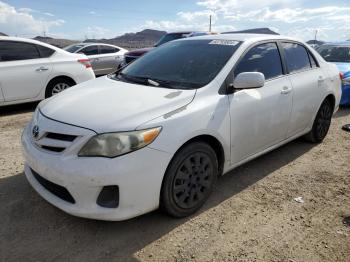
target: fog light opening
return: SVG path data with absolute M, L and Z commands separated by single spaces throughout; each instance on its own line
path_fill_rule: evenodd
M 119 204 L 119 187 L 115 185 L 110 185 L 112 186 L 104 186 L 101 191 L 97 199 L 97 204 L 102 207 L 109 208 L 117 208 Z

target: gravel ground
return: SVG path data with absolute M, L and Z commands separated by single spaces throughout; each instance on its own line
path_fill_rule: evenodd
M 0 261 L 177 261 L 345 261 L 350 262 L 350 228 L 345 222 L 350 215 L 350 134 L 341 130 L 342 125 L 350 122 L 350 109 L 343 109 L 335 115 L 329 135 L 322 144 L 316 146 L 299 140 L 292 142 L 229 173 L 219 180 L 215 191 L 206 205 L 194 216 L 184 219 L 172 219 L 158 211 L 124 222 L 105 222 L 82 219 L 71 216 L 50 205 L 37 195 L 27 182 L 23 174 L 23 162 L 20 145 L 20 134 L 25 124 L 30 120 L 35 104 L 0 108 Z M 301 196 L 305 203 L 298 203 L 293 199 Z

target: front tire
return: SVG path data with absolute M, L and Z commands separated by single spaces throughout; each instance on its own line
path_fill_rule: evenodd
M 215 185 L 218 175 L 218 160 L 215 152 L 208 144 L 201 142 L 195 142 L 187 145 L 178 151 L 172 160 L 166 172 L 162 185 L 160 206 L 165 212 L 174 217 L 185 217 L 194 213 L 199 210 L 209 197 Z
M 69 88 L 70 87 L 75 85 L 74 81 L 71 80 L 66 78 L 60 77 L 50 81 L 46 89 L 45 96 L 45 98 L 48 98 L 61 92 Z
M 310 142 L 315 143 L 320 143 L 323 141 L 327 134 L 329 130 L 333 113 L 333 107 L 331 101 L 327 98 L 322 104 L 318 112 L 314 121 L 312 129 L 309 133 L 305 135 L 305 139 Z

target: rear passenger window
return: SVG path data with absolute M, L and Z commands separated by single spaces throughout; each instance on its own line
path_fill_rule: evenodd
M 306 48 L 301 45 L 293 43 L 282 43 L 282 46 L 284 50 L 286 58 L 287 67 L 289 72 L 291 73 L 299 71 L 306 70 L 311 68 L 311 66 L 308 53 L 306 49 Z
M 98 48 L 97 44 L 96 46 L 89 46 L 85 48 L 84 48 L 78 53 L 82 53 L 86 55 L 95 55 L 99 54 Z
M 40 58 L 39 52 L 34 44 L 24 43 L 25 42 L 4 41 L 0 41 L 0 61 L 4 62 L 7 61 L 13 61 L 22 60 L 35 59 Z
M 107 46 L 102 46 L 104 45 L 100 46 L 100 52 L 101 54 L 116 53 L 120 50 L 118 49 L 113 47 Z
M 35 46 L 38 48 L 41 58 L 47 58 L 51 56 L 55 51 L 55 50 L 39 45 Z
M 266 80 L 274 78 L 282 75 L 283 73 L 282 65 L 280 55 L 276 43 L 265 43 L 267 44 L 262 44 L 252 48 L 245 54 L 243 58 L 239 63 L 234 73 L 236 77 L 239 73 L 246 72 L 260 72 L 264 74 Z

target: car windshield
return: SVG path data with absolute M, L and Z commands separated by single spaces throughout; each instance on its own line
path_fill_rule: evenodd
M 83 45 L 71 45 L 69 46 L 64 48 L 64 50 L 68 52 L 75 53 L 75 52 L 85 46 Z
M 322 45 L 324 46 L 320 46 L 317 50 L 324 59 L 329 62 L 341 62 L 350 63 L 350 46 L 344 46 L 326 45 Z
M 239 46 L 241 42 L 230 40 L 185 40 L 171 42 L 153 50 L 140 58 L 125 68 L 119 73 L 111 77 L 119 80 L 129 82 L 135 82 L 140 84 L 179 89 L 196 89 L 204 86 L 211 82 L 221 70 L 235 52 Z
M 170 33 L 172 34 L 167 34 L 162 37 L 154 46 L 157 47 L 171 41 L 187 37 L 190 34 L 184 33 Z

